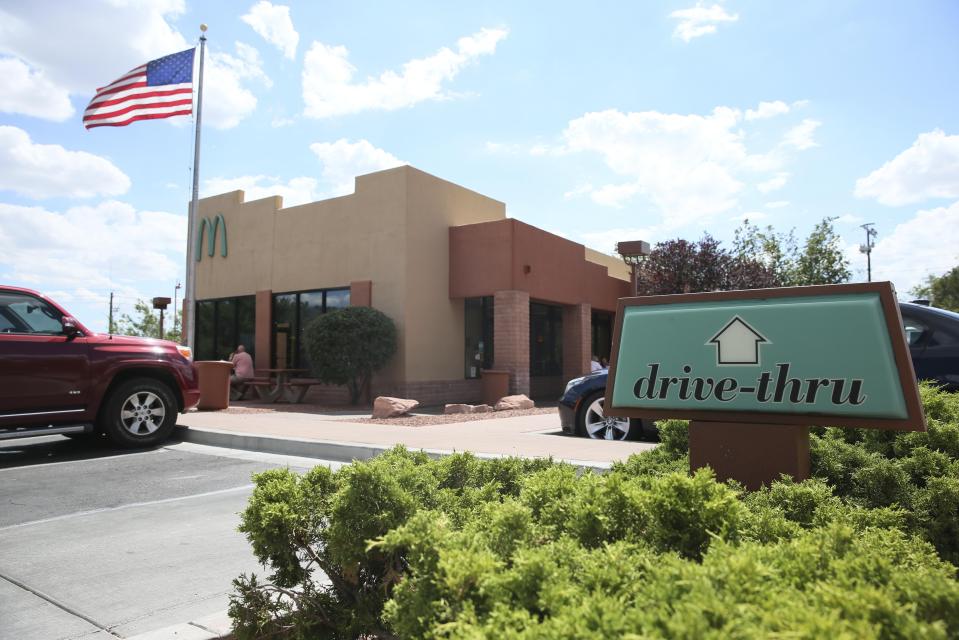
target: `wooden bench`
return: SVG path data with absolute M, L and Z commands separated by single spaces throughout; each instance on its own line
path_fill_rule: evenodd
M 287 385 L 291 393 L 288 399 L 293 403 L 298 403 L 302 402 L 306 394 L 312 386 L 325 384 L 320 381 L 315 379 L 301 378 L 303 379 L 293 379 L 288 382 Z
M 263 396 L 260 390 L 263 388 L 272 388 L 274 383 L 268 378 L 253 378 L 244 380 L 231 385 L 230 392 L 230 400 L 244 400 L 250 390 L 255 390 L 258 397 L 262 399 Z

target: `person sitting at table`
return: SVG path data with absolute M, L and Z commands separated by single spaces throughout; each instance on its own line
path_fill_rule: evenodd
M 235 352 L 230 359 L 233 364 L 233 373 L 230 378 L 231 382 L 231 387 L 241 386 L 246 381 L 254 377 L 254 366 L 252 357 L 246 351 L 244 345 L 238 345 Z

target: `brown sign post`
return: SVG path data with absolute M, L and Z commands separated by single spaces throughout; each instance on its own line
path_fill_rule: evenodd
M 690 468 L 713 467 L 719 479 L 735 479 L 753 490 L 786 474 L 800 480 L 809 477 L 809 425 L 924 431 L 925 427 L 916 381 L 892 284 L 870 283 L 624 298 L 618 302 L 611 367 L 604 406 L 605 414 L 647 419 L 681 418 L 690 420 Z

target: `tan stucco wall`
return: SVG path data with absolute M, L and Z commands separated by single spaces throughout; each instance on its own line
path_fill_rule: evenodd
M 622 258 L 608 255 L 590 248 L 586 246 L 585 250 L 586 256 L 586 260 L 607 267 L 609 276 L 630 282 L 631 278 L 631 273 L 629 268 L 625 263 Z
M 371 280 L 373 306 L 390 316 L 396 322 L 400 337 L 398 354 L 384 374 L 385 379 L 416 381 L 463 378 L 463 302 L 449 299 L 448 226 L 505 218 L 504 204 L 407 166 L 357 177 L 355 194 L 283 209 L 279 196 L 243 204 L 243 192 L 234 192 L 200 200 L 199 215 L 212 217 L 221 212 L 227 223 L 229 250 L 228 257 L 205 255 L 197 265 L 197 299 L 253 294 L 256 290 L 271 290 L 275 293 L 344 286 L 354 281 Z
M 407 300 L 405 319 L 408 327 L 406 373 L 410 381 L 464 378 L 465 354 L 464 300 L 449 298 L 449 226 L 505 219 L 505 204 L 416 170 L 410 170 L 407 197 L 407 282 L 413 284 L 406 290 Z

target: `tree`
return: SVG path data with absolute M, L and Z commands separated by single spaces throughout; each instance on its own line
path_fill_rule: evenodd
M 735 232 L 733 254 L 743 260 L 752 260 L 762 264 L 773 273 L 775 284 L 770 286 L 793 286 L 797 280 L 798 248 L 794 230 L 790 230 L 788 234 L 776 233 L 770 224 L 763 230 L 746 219 Z
M 647 258 L 637 268 L 637 288 L 639 295 L 652 295 L 769 287 L 777 284 L 774 273 L 764 264 L 750 256 L 732 254 L 720 247 L 720 243 L 707 234 L 696 243 L 678 239 L 658 243 Z
M 733 254 L 743 259 L 756 261 L 764 265 L 773 273 L 778 286 L 794 286 L 843 283 L 848 281 L 851 275 L 848 261 L 843 252 L 840 239 L 833 229 L 832 222 L 836 219 L 827 217 L 816 225 L 804 243 L 802 251 L 798 248 L 793 229 L 788 234 L 776 233 L 770 225 L 763 230 L 745 220 L 743 224 L 735 233 Z
M 148 303 L 139 299 L 134 306 L 134 318 L 127 314 L 122 314 L 117 322 L 109 329 L 110 333 L 121 335 L 160 338 L 159 314 Z M 180 342 L 182 322 L 181 323 L 179 310 L 176 314 L 176 330 L 173 329 L 175 319 L 172 315 L 164 318 L 164 339 Z
M 848 261 L 843 253 L 840 239 L 833 229 L 832 223 L 836 218 L 826 217 L 816 225 L 807 240 L 796 266 L 797 280 L 796 285 L 838 284 L 847 282 L 850 278 L 851 274 Z
M 959 265 L 940 276 L 928 275 L 925 284 L 916 287 L 910 292 L 915 296 L 929 299 L 934 306 L 952 311 L 959 312 Z
M 304 336 L 305 343 L 315 377 L 325 383 L 348 386 L 352 404 L 358 404 L 362 387 L 369 384 L 373 373 L 387 364 L 397 350 L 397 332 L 393 321 L 380 311 L 367 307 L 348 307 L 319 316 L 305 327 Z

